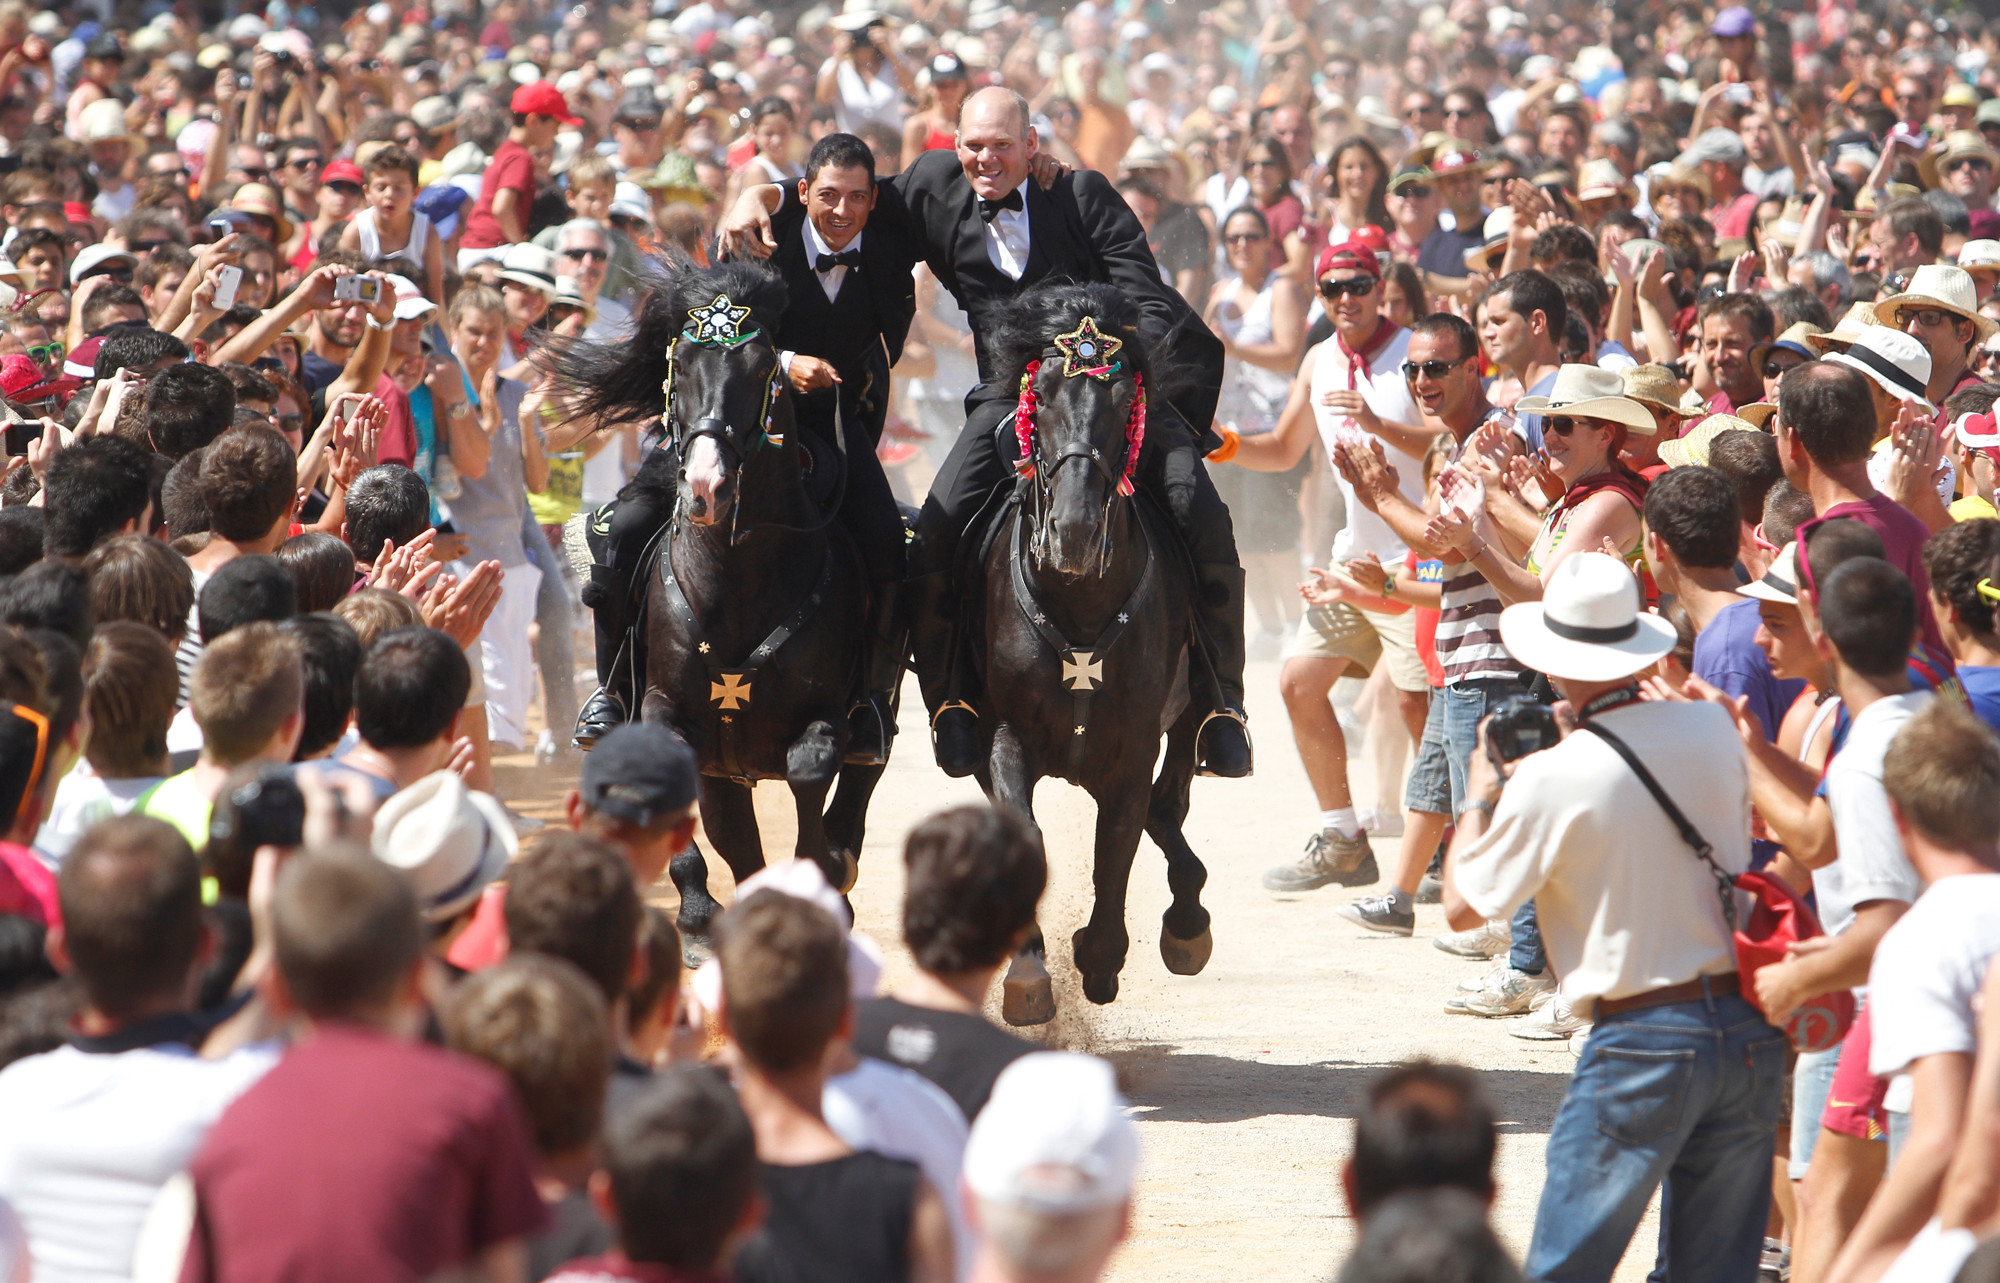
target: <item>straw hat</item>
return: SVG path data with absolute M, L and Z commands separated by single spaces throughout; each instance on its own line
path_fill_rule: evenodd
M 1759 430 L 1768 430 L 1767 426 L 1770 419 L 1776 412 L 1777 406 L 1770 402 L 1756 402 L 1736 407 L 1735 415 Z
M 1697 423 L 1682 437 L 1661 443 L 1658 450 L 1659 458 L 1671 467 L 1708 464 L 1710 445 L 1721 433 L 1734 430 L 1758 431 L 1755 425 L 1737 416 L 1726 414 L 1715 414 Z
M 1625 368 L 1620 374 L 1623 384 L 1625 397 L 1673 415 L 1685 415 L 1680 400 L 1682 393 L 1677 377 L 1666 366 L 1658 364 L 1645 364 Z
M 1566 364 L 1559 367 L 1555 383 L 1546 397 L 1524 397 L 1515 405 L 1516 412 L 1601 419 L 1621 424 L 1633 431 L 1650 435 L 1657 432 L 1657 425 L 1649 409 L 1625 395 L 1623 380 L 1619 373 L 1593 365 Z
M 1678 640 L 1675 628 L 1661 617 L 1643 611 L 1639 583 L 1625 563 L 1600 552 L 1582 552 L 1562 560 L 1551 573 L 1541 600 L 1510 606 L 1501 613 L 1500 630 L 1503 643 L 1516 660 L 1528 668 L 1556 677 L 1585 681 L 1611 681 L 1634 674 L 1672 652 Z
M 1876 314 L 1882 324 L 1901 330 L 1908 312 L 1933 308 L 1951 313 L 1973 322 L 1977 328 L 1976 342 L 1982 343 L 2000 331 L 2000 323 L 1978 313 L 1979 293 L 1973 278 L 1963 267 L 1932 264 L 1917 266 L 1905 291 L 1876 302 Z
M 272 220 L 276 229 L 276 242 L 280 244 L 290 239 L 293 232 L 293 225 L 285 213 L 277 192 L 266 183 L 247 183 L 238 188 L 229 202 L 230 207 L 242 213 L 261 216 Z
M 1926 187 L 1938 188 L 1941 184 L 1945 167 L 1953 161 L 1968 157 L 1982 159 L 1993 169 L 2000 169 L 2000 157 L 1988 143 L 1980 132 L 1975 129 L 1952 131 L 1919 159 L 1918 168 Z
M 1853 304 L 1832 331 L 1806 336 L 1804 341 L 1808 347 L 1821 356 L 1837 351 L 1845 351 L 1863 330 L 1878 323 L 1873 302 L 1861 301 Z
M 1577 178 L 1577 199 L 1584 201 L 1613 198 L 1622 195 L 1636 200 L 1637 187 L 1611 160 L 1590 160 L 1582 165 Z
M 1649 190 L 1649 197 L 1654 197 L 1667 190 L 1680 187 L 1692 187 L 1700 192 L 1705 201 L 1712 200 L 1712 187 L 1707 176 L 1699 170 L 1678 165 L 1667 165 L 1663 171 L 1656 174 Z
M 1972 239 L 1962 244 L 1956 257 L 1958 266 L 1969 271 L 1976 269 L 2000 270 L 2000 240 L 1984 239 Z
M 1488 214 L 1483 227 L 1483 243 L 1479 246 L 1465 251 L 1463 257 L 1467 267 L 1475 271 L 1490 272 L 1495 270 L 1505 253 L 1513 226 L 1513 211 L 1511 205 L 1502 205 Z
M 1748 353 L 1748 361 L 1751 369 L 1761 371 L 1763 359 L 1772 351 L 1780 348 L 1797 353 L 1807 360 L 1817 359 L 1818 354 L 1808 344 L 1808 338 L 1824 333 L 1819 327 L 1809 322 L 1800 321 L 1794 324 L 1773 339 L 1753 344 Z
M 1764 238 L 1789 250 L 1795 248 L 1803 233 L 1803 222 L 1806 208 L 1804 200 L 1794 197 L 1786 201 L 1779 216 L 1763 233 Z

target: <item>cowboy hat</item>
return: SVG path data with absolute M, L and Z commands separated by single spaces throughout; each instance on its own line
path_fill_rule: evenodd
M 1577 199 L 1585 201 L 1613 198 L 1621 195 L 1636 199 L 1637 187 L 1611 160 L 1589 160 L 1582 165 L 1577 178 Z
M 1668 367 L 1658 364 L 1643 364 L 1626 368 L 1620 372 L 1625 397 L 1670 414 L 1679 415 L 1686 414 L 1680 404 L 1681 390 L 1678 379 Z
M 290 239 L 294 226 L 284 212 L 284 208 L 275 189 L 265 183 L 247 183 L 238 188 L 229 202 L 229 207 L 241 213 L 264 217 L 272 221 L 276 231 L 275 242 L 281 244 Z
M 1759 580 L 1739 587 L 1735 590 L 1738 595 L 1761 600 L 1791 605 L 1798 604 L 1797 563 L 1798 544 L 1791 541 L 1783 547 L 1769 564 L 1766 574 Z
M 1803 233 L 1803 224 L 1806 207 L 1804 201 L 1794 197 L 1786 201 L 1777 219 L 1767 226 L 1762 233 L 1764 238 L 1789 250 L 1795 248 Z
M 2000 270 L 2000 240 L 1984 239 L 1970 239 L 1961 244 L 1957 257 L 1957 265 L 1969 271 L 1976 269 Z
M 1639 583 L 1622 561 L 1600 552 L 1581 552 L 1562 560 L 1551 573 L 1541 601 L 1519 603 L 1502 611 L 1499 627 L 1503 643 L 1516 660 L 1528 668 L 1556 677 L 1585 681 L 1612 681 L 1635 674 L 1675 650 L 1677 631 L 1663 618 L 1643 611 Z
M 1877 301 L 1876 314 L 1882 323 L 1893 328 L 1903 328 L 1907 312 L 1932 308 L 1950 313 L 1972 322 L 1977 330 L 1976 342 L 1982 342 L 2000 332 L 2000 323 L 1978 313 L 1978 290 L 1972 277 L 1963 267 L 1931 264 L 1917 266 L 1904 292 Z
M 1708 464 L 1710 447 L 1716 437 L 1725 432 L 1736 430 L 1758 431 L 1754 424 L 1731 414 L 1714 414 L 1698 422 L 1682 437 L 1661 443 L 1658 450 L 1659 458 L 1671 467 L 1680 467 L 1692 464 L 1704 466 Z
M 1736 407 L 1734 414 L 1758 430 L 1767 430 L 1768 422 L 1776 412 L 1777 406 L 1773 403 L 1759 401 Z
M 1932 358 L 1922 343 L 1911 335 L 1882 325 L 1864 327 L 1845 352 L 1835 353 L 1824 359 L 1856 369 L 1896 399 L 1913 403 L 1928 413 L 1935 413 L 1935 406 L 1925 398 L 1924 392 L 1932 371 Z
M 476 902 L 485 888 L 503 872 L 518 848 L 514 828 L 504 808 L 489 795 L 468 789 L 456 772 L 442 769 L 417 781 L 382 803 L 375 817 L 372 846 L 375 857 L 405 875 L 428 922 L 448 922 Z
M 1503 204 L 1488 214 L 1483 227 L 1483 241 L 1481 245 L 1464 251 L 1463 259 L 1470 270 L 1490 272 L 1496 269 L 1500 258 L 1504 257 L 1513 226 L 1513 211 L 1511 206 Z
M 1809 360 L 1817 359 L 1818 354 L 1807 343 L 1808 337 L 1824 333 L 1819 327 L 1809 322 L 1802 321 L 1793 324 L 1773 339 L 1761 341 L 1752 345 L 1748 354 L 1748 361 L 1751 368 L 1760 372 L 1764 358 L 1773 350 L 1781 348 L 1798 354 Z
M 1615 371 L 1602 369 L 1596 365 L 1566 364 L 1559 367 L 1555 382 L 1548 395 L 1524 397 L 1515 406 L 1515 412 L 1599 419 L 1621 424 L 1634 431 L 1651 435 L 1659 430 L 1649 409 L 1625 395 L 1623 378 Z
M 1649 200 L 1672 189 L 1687 187 L 1697 190 L 1706 202 L 1712 199 L 1712 186 L 1707 176 L 1699 170 L 1672 163 L 1662 168 L 1657 167 L 1649 191 Z
M 1843 351 L 1868 327 L 1878 324 L 1873 302 L 1860 301 L 1853 304 L 1832 331 L 1805 336 L 1804 343 L 1822 357 L 1830 352 Z
M 1924 154 L 1918 161 L 1919 172 L 1926 186 L 1932 188 L 1940 187 L 1945 167 L 1955 160 L 1969 157 L 1984 160 L 1990 169 L 2000 168 L 2000 157 L 1976 129 L 1950 131 L 1940 143 Z

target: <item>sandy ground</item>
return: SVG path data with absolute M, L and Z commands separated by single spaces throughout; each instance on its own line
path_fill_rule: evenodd
M 1067 940 L 1088 917 L 1093 803 L 1067 783 L 1045 781 L 1036 802 L 1053 868 L 1041 915 L 1058 992 L 1059 1016 L 1037 1035 L 1052 1046 L 1095 1052 L 1116 1062 L 1142 1136 L 1144 1160 L 1134 1233 L 1110 1273 L 1117 1280 L 1205 1280 L 1242 1275 L 1282 1281 L 1330 1278 L 1352 1243 L 1355 1229 L 1337 1180 L 1368 1083 L 1381 1068 L 1415 1055 L 1458 1061 L 1480 1069 L 1501 1120 L 1496 1226 L 1518 1259 L 1532 1234 L 1548 1131 L 1574 1061 L 1565 1044 L 1523 1042 L 1507 1035 L 1504 1022 L 1446 1014 L 1441 1005 L 1456 983 L 1484 965 L 1438 952 L 1429 941 L 1444 925 L 1439 907 L 1419 906 L 1414 939 L 1372 935 L 1336 916 L 1333 909 L 1356 893 L 1335 887 L 1298 897 L 1276 898 L 1258 885 L 1265 867 L 1294 858 L 1318 819 L 1276 690 L 1276 663 L 1250 665 L 1250 711 L 1259 749 L 1257 775 L 1248 781 L 1196 780 L 1186 835 L 1210 871 L 1204 902 L 1214 914 L 1214 956 L 1200 977 L 1173 977 L 1158 959 L 1159 918 L 1169 901 L 1163 856 L 1143 841 L 1135 863 L 1127 917 L 1132 943 L 1117 1003 L 1094 1008 L 1079 995 Z M 902 838 L 914 821 L 942 806 L 981 800 L 975 783 L 945 778 L 931 762 L 913 682 L 905 694 L 902 739 L 875 799 L 854 902 L 858 923 L 889 955 L 888 984 L 911 965 L 898 938 Z M 517 757 L 499 762 L 500 786 L 525 814 L 555 818 L 555 801 L 572 780 Z M 791 796 L 781 785 L 766 784 L 756 791 L 767 851 L 789 852 L 793 831 Z M 1653 1261 L 1654 1222 L 1650 1212 L 1616 1278 L 1642 1280 Z M 711 887 L 725 900 L 728 874 L 711 852 Z M 1388 871 L 1396 842 L 1377 838 L 1378 861 Z M 1373 797 L 1357 753 L 1357 798 Z

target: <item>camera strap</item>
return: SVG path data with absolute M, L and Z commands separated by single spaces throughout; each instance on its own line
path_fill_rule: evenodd
M 1600 738 L 1621 757 L 1651 794 L 1684 840 L 1707 867 L 1715 879 L 1724 919 L 1732 933 L 1736 930 L 1737 918 L 1734 900 L 1735 879 L 1715 861 L 1712 847 L 1664 790 L 1627 744 L 1611 731 L 1594 722 L 1584 722 L 1581 727 Z

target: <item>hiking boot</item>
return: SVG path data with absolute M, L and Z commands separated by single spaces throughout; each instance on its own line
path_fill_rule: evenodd
M 1444 849 L 1442 845 L 1433 855 L 1414 897 L 1415 903 L 1426 905 L 1439 904 L 1442 900 L 1442 883 L 1441 878 Z
M 1448 1010 L 1491 1018 L 1528 1012 L 1535 996 L 1554 989 L 1554 978 L 1547 974 L 1533 976 L 1510 967 L 1498 974 L 1493 982 L 1476 992 L 1462 995 L 1446 1004 Z
M 1368 886 L 1380 878 L 1377 863 L 1364 832 L 1349 838 L 1332 828 L 1309 837 L 1301 858 L 1294 863 L 1269 869 L 1263 876 L 1262 883 L 1266 889 L 1279 892 L 1295 892 L 1311 890 L 1330 884 L 1349 886 Z
M 1530 1014 L 1508 1025 L 1507 1032 L 1517 1038 L 1534 1041 L 1561 1041 L 1582 1030 L 1587 1030 L 1591 1022 L 1576 1015 L 1571 1003 L 1558 992 L 1551 991 L 1537 997 L 1531 1005 Z
M 1507 922 L 1495 919 L 1467 931 L 1443 933 L 1434 938 L 1434 946 L 1439 950 L 1461 957 L 1477 959 L 1488 959 L 1507 952 L 1511 947 L 1511 929 Z
M 1406 937 L 1412 936 L 1414 927 L 1414 913 L 1412 908 L 1396 909 L 1393 896 L 1386 895 L 1365 897 L 1347 905 L 1339 906 L 1335 913 L 1372 931 Z

